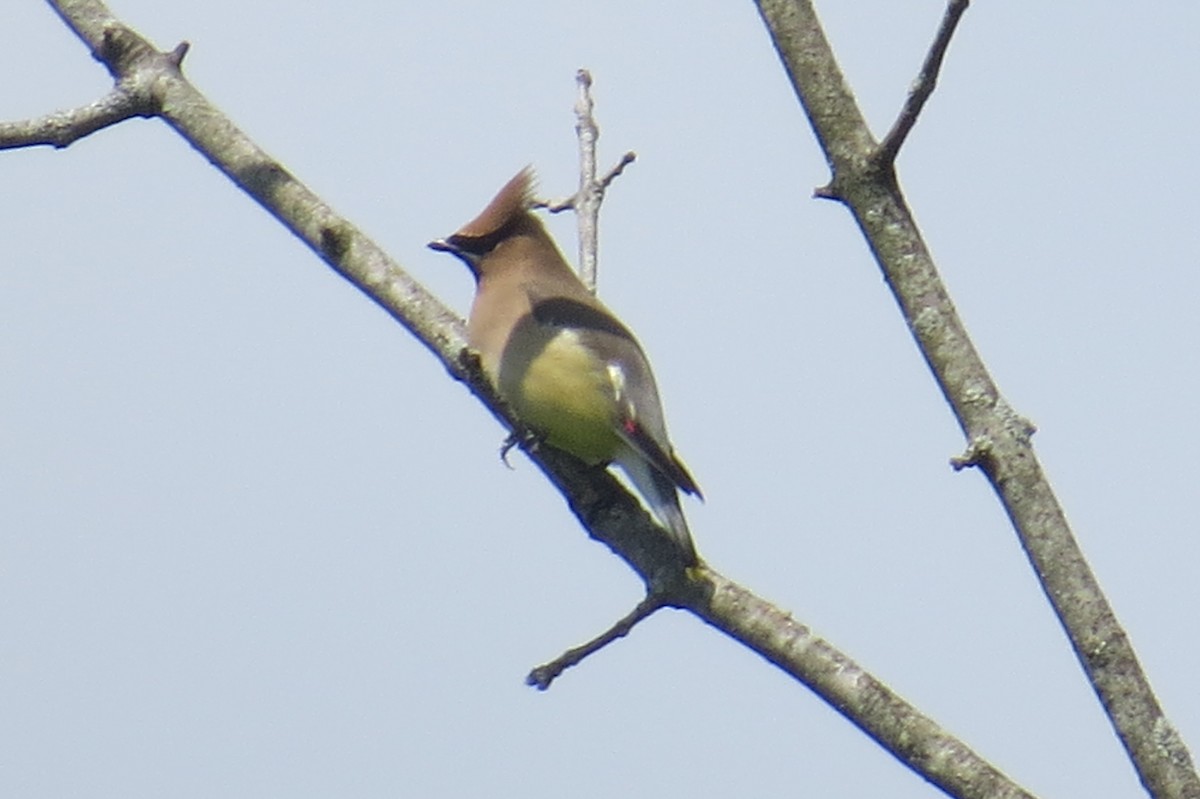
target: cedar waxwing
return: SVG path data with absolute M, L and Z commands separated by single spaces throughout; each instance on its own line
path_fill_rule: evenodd
M 431 248 L 452 253 L 465 262 L 476 279 L 476 292 L 468 322 L 468 343 L 478 352 L 485 374 L 526 425 L 547 443 L 592 464 L 616 463 L 624 470 L 659 524 L 669 532 L 689 566 L 698 560 L 676 489 L 700 496 L 701 491 L 669 443 L 655 381 L 644 353 L 631 332 L 585 287 L 531 209 L 533 173 L 528 167 L 509 181 L 479 215 L 446 239 L 430 243 Z

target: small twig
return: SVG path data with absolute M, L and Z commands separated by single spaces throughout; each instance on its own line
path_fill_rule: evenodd
M 899 116 L 875 153 L 876 164 L 889 167 L 894 163 L 900 149 L 916 122 L 925 104 L 936 87 L 939 72 L 950 41 L 962 16 L 969 6 L 970 0 L 949 0 L 938 32 L 928 52 L 919 74 L 911 88 Z
M 52 113 L 39 118 L 12 122 L 0 122 L 0 149 L 48 145 L 60 149 L 92 133 L 134 117 L 148 117 L 154 115 L 155 109 L 145 96 L 131 91 L 124 85 L 119 84 L 103 97 L 86 106 Z
M 587 69 L 579 69 L 576 74 L 579 95 L 575 105 L 576 125 L 580 154 L 580 172 L 579 187 L 575 194 L 558 200 L 536 202 L 535 206 L 556 214 L 569 209 L 576 210 L 579 242 L 579 270 L 581 279 L 593 294 L 596 290 L 598 254 L 598 217 L 604 194 L 608 187 L 637 156 L 633 151 L 626 152 L 615 166 L 598 180 L 596 173 L 596 143 L 599 137 L 599 129 L 593 114 L 594 104 L 590 93 L 592 78 Z
M 536 200 L 532 203 L 534 208 L 540 208 L 546 210 L 550 213 L 555 214 L 568 210 L 574 210 L 576 201 L 576 195 L 572 194 L 570 196 L 556 200 Z
M 538 200 L 533 203 L 533 207 L 544 209 L 551 213 L 558 213 L 568 210 L 576 210 L 579 201 L 580 193 L 578 192 L 567 197 L 556 200 Z M 616 164 L 603 177 L 595 182 L 603 193 L 615 179 L 624 172 L 625 168 L 636 160 L 637 156 L 634 151 L 627 151 Z
M 616 177 L 622 174 L 624 170 L 627 166 L 635 161 L 637 157 L 635 151 L 627 151 L 621 158 L 617 164 L 613 166 L 599 182 L 601 189 L 606 190 Z
M 177 68 L 181 67 L 183 60 L 190 48 L 190 43 L 186 41 L 182 41 L 171 51 L 166 54 L 166 59 Z
M 38 118 L 13 122 L 0 122 L 0 149 L 48 145 L 61 149 L 94 132 L 135 117 L 151 118 L 160 114 L 160 105 L 154 89 L 157 78 L 167 72 L 177 75 L 189 48 L 188 42 L 182 42 L 169 52 L 158 52 L 137 37 L 127 35 L 121 28 L 111 28 L 106 32 L 98 49 L 101 57 L 126 65 L 124 69 L 109 69 L 117 80 L 114 87 L 105 95 L 91 104 L 73 109 L 55 112 Z
M 526 684 L 545 691 L 561 673 L 611 643 L 627 635 L 634 626 L 666 605 L 666 599 L 662 594 L 651 593 L 644 599 L 629 613 L 604 632 L 586 643 L 568 650 L 557 658 L 532 670 L 526 678 Z
M 962 454 L 950 458 L 950 465 L 956 471 L 960 471 L 966 468 L 980 465 L 981 461 L 990 454 L 993 446 L 991 439 L 985 436 L 976 436 L 971 439 L 969 444 Z

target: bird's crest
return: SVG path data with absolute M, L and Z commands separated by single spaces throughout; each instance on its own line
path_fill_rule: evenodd
M 483 211 L 454 234 L 455 238 L 481 239 L 495 233 L 532 207 L 536 176 L 532 166 L 526 166 L 504 185 Z

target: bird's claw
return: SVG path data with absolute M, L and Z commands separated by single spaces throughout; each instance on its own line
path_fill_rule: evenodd
M 509 452 L 515 447 L 519 446 L 530 451 L 535 451 L 539 445 L 540 441 L 537 435 L 531 431 L 525 430 L 511 432 L 503 443 L 500 449 L 500 457 L 505 466 L 512 470 L 513 467 L 508 459 Z

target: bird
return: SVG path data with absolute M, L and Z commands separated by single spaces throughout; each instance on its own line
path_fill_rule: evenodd
M 703 499 L 702 491 L 670 443 L 656 383 L 647 357 L 631 331 L 581 281 L 533 210 L 535 174 L 528 166 L 507 182 L 478 216 L 447 237 L 430 242 L 429 248 L 452 254 L 468 265 L 477 285 L 467 322 L 468 345 L 478 354 L 484 375 L 536 438 L 591 465 L 616 465 L 625 473 L 657 524 L 669 534 L 686 566 L 700 563 L 680 502 L 679 491 Z

